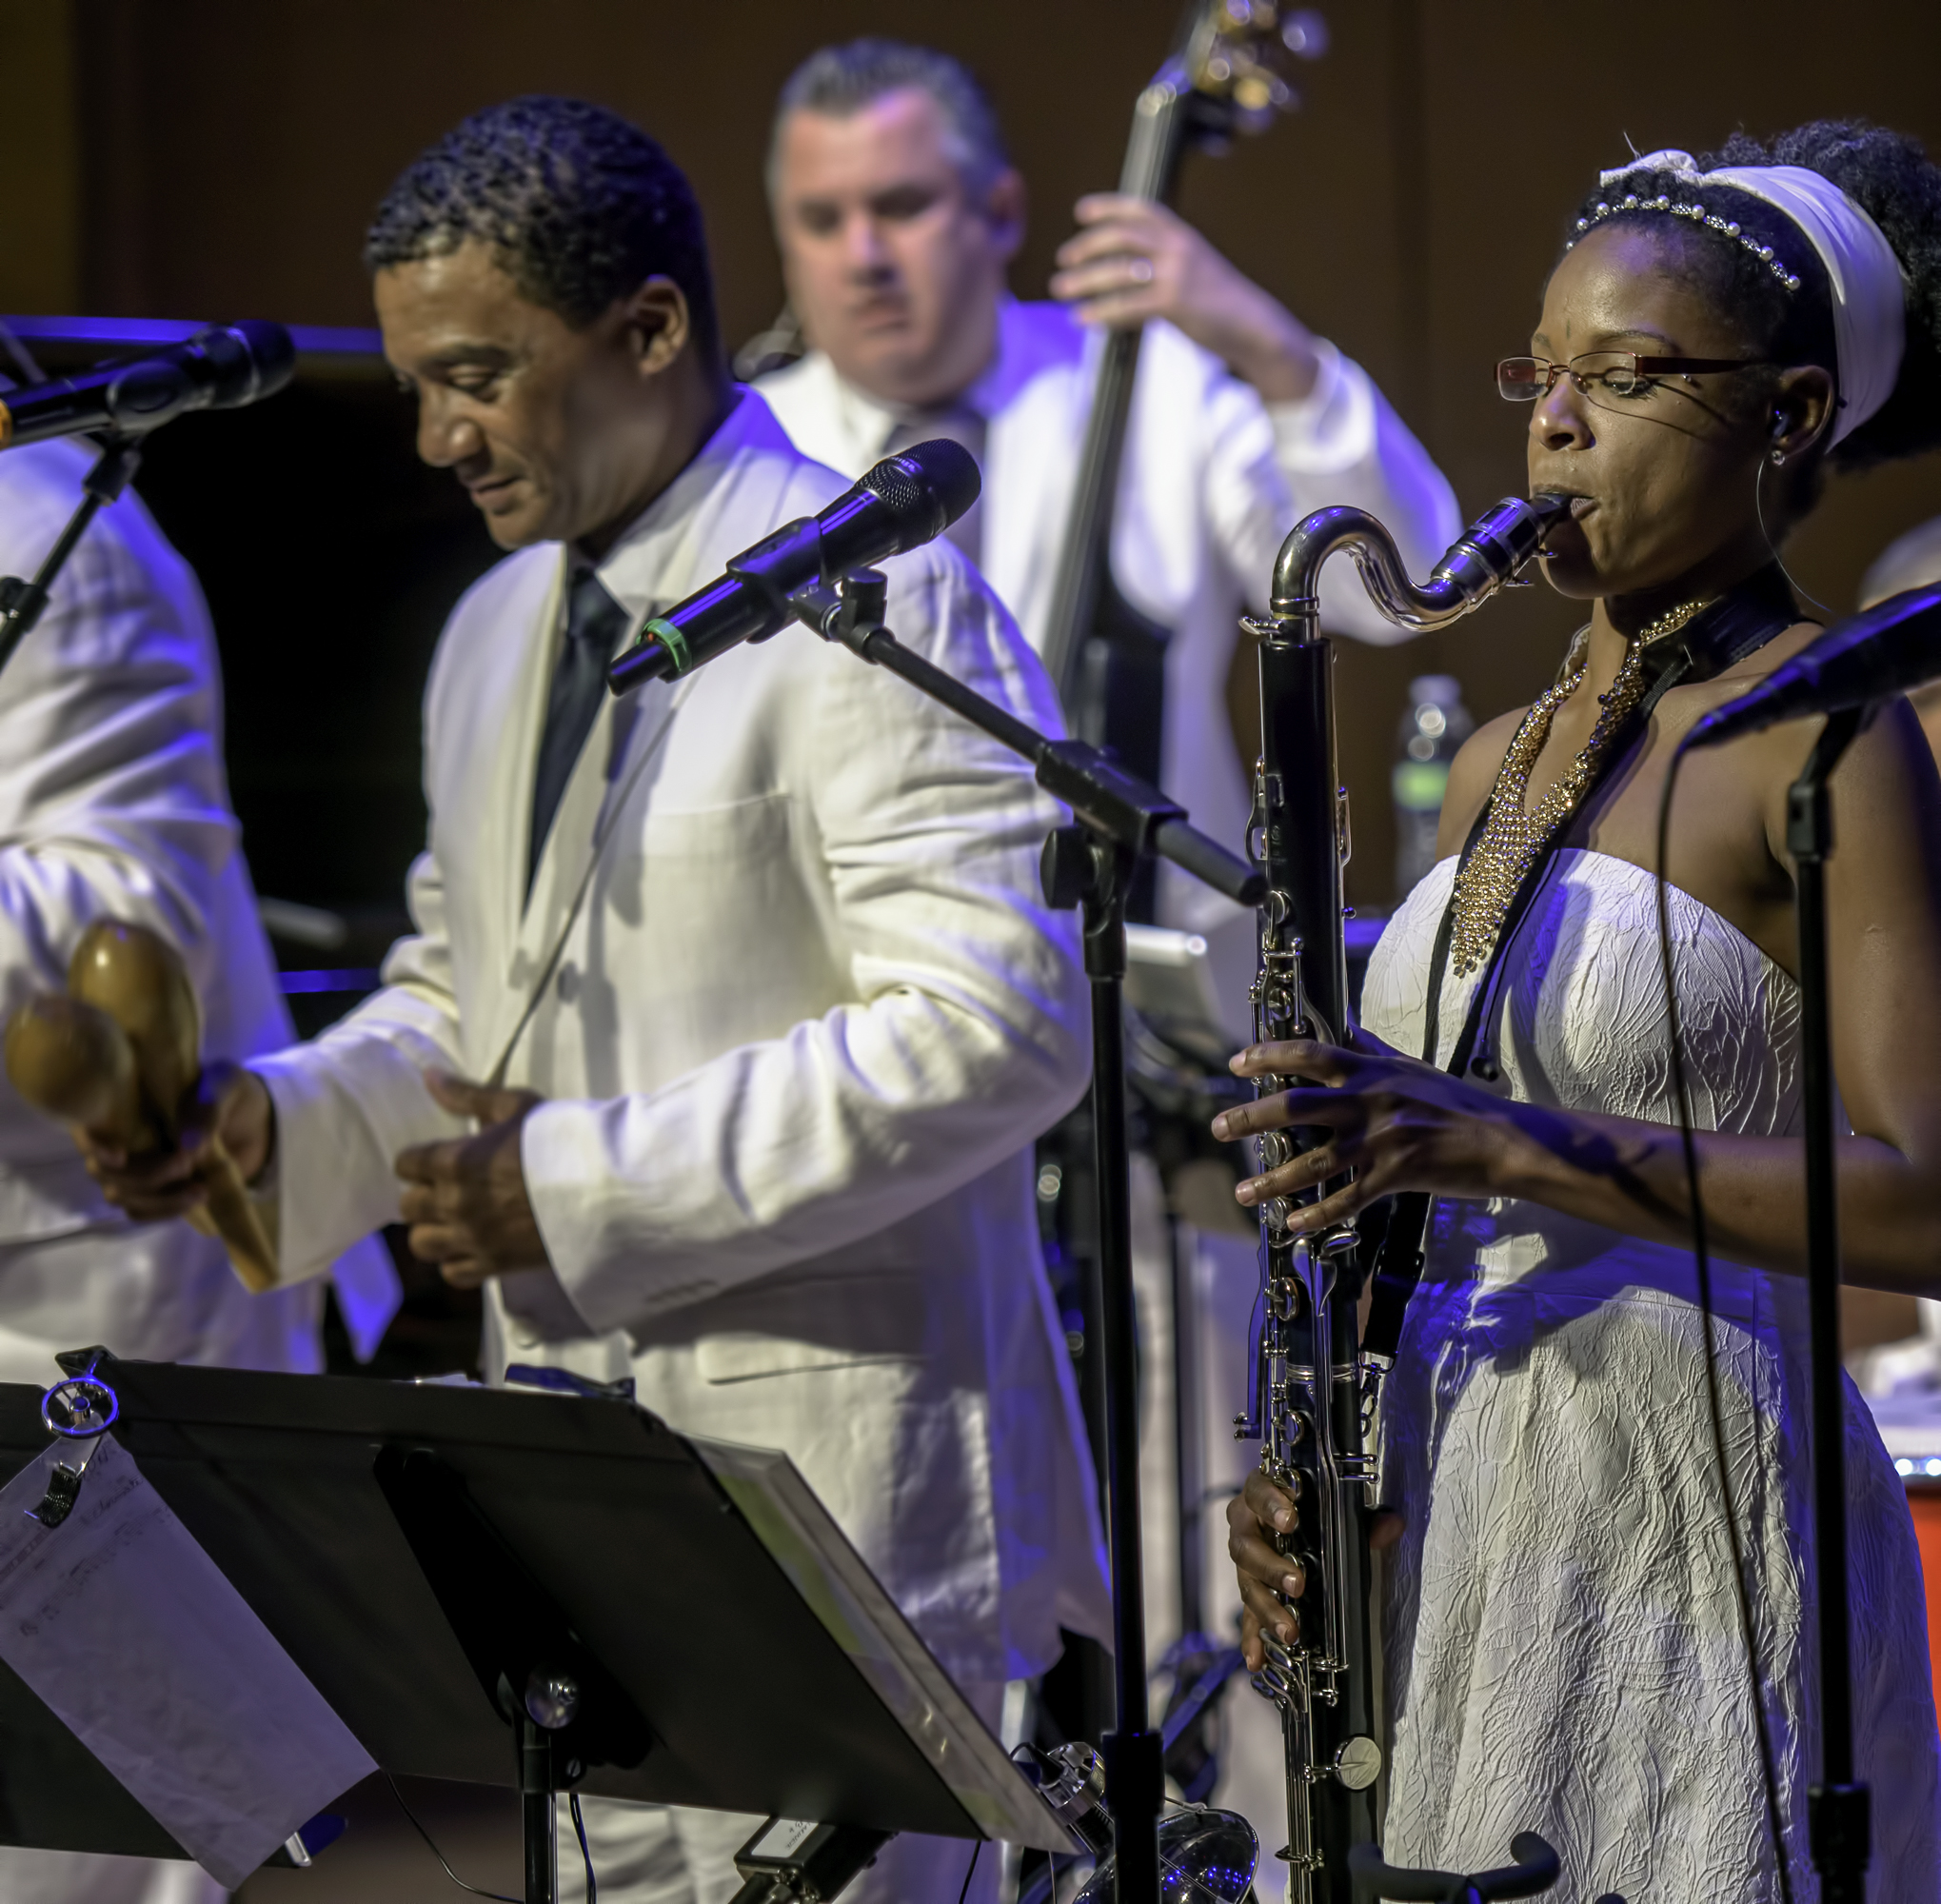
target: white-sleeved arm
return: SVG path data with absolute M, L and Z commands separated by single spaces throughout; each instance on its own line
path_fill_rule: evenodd
M 250 1062 L 268 1087 L 277 1118 L 277 1152 L 274 1169 L 281 1279 L 291 1282 L 322 1271 L 353 1241 L 398 1219 L 401 1186 L 393 1168 L 396 1154 L 408 1145 L 465 1134 L 471 1126 L 443 1111 L 430 1097 L 422 1078 L 426 1066 L 464 1071 L 440 873 L 428 849 L 413 865 L 407 883 L 407 902 L 416 931 L 394 945 L 384 963 L 384 987 L 317 1040 Z
M 30 995 L 64 986 L 68 961 L 82 929 L 102 916 L 135 921 L 154 930 L 181 951 L 201 997 L 223 982 L 220 885 L 239 845 L 222 765 L 213 640 L 197 584 L 132 497 L 97 516 L 58 578 L 48 608 L 0 674 L 0 1016 L 9 1016 Z M 100 1207 L 65 1135 L 0 1082 L 0 1235 L 63 1227 Z M 88 460 L 53 443 L 12 452 L 0 461 L 0 572 L 33 573 L 79 500 Z
M 1208 414 L 1217 438 L 1209 469 L 1209 503 L 1220 545 L 1248 601 L 1262 609 L 1278 545 L 1295 523 L 1319 507 L 1345 504 L 1366 509 L 1390 529 L 1412 574 L 1423 578 L 1457 535 L 1462 525 L 1454 492 L 1445 477 L 1363 369 L 1331 344 L 1317 339 L 1321 365 L 1314 389 L 1301 401 L 1262 407 L 1252 389 L 1228 377 L 1214 392 Z M 1382 645 L 1406 640 L 1411 632 L 1387 622 L 1370 603 L 1351 562 L 1338 557 L 1323 569 L 1320 592 L 1322 624 L 1327 630 Z
M 653 1092 L 542 1105 L 525 1124 L 524 1157 L 529 1192 L 557 1274 L 580 1313 L 598 1328 L 619 1327 L 879 1231 L 921 1209 L 1019 1150 L 1079 1099 L 1090 1048 L 1074 920 L 1046 909 L 1036 886 L 1040 847 L 1062 812 L 1037 791 L 1028 767 L 885 671 L 817 649 L 813 687 L 784 724 L 799 749 L 791 775 L 824 860 L 833 938 L 855 997 L 775 1038 L 734 1047 Z M 954 555 L 923 558 L 916 583 L 892 591 L 890 619 L 908 645 L 1040 727 L 1057 721 L 1046 680 L 1009 623 Z

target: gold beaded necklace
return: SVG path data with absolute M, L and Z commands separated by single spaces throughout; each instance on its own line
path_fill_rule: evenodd
M 1675 606 L 1638 630 L 1629 641 L 1625 658 L 1610 688 L 1598 697 L 1600 712 L 1586 744 L 1531 811 L 1525 805 L 1529 782 L 1559 706 L 1580 686 L 1586 670 L 1587 639 L 1580 635 L 1558 681 L 1531 706 L 1512 742 L 1494 783 L 1483 834 L 1454 883 L 1450 958 L 1456 975 L 1466 977 L 1485 962 L 1522 883 L 1594 782 L 1625 721 L 1650 689 L 1655 671 L 1647 668 L 1648 650 L 1683 628 L 1711 603 L 1711 598 Z

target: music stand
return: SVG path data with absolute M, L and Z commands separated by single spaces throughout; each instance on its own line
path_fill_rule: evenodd
M 1079 1850 L 928 1653 L 782 1455 L 685 1440 L 628 1401 L 504 1390 L 101 1361 L 120 1405 L 111 1437 L 382 1770 L 519 1789 L 525 1794 L 527 1904 L 553 1899 L 553 1789 L 841 1825 L 867 1833 L 1002 1837 L 1059 1853 Z M 0 1842 L 159 1856 L 182 1851 L 13 1672 L 0 1665 Z M 21 1466 L 47 1448 L 39 1390 L 0 1384 L 0 1458 Z M 554 1731 L 535 1723 L 549 1690 L 572 1708 Z M 468 1570 L 494 1589 L 468 1597 L 452 1577 Z M 486 1692 L 503 1672 L 524 1702 Z

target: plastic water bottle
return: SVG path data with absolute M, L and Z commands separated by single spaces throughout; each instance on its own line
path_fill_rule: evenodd
M 1410 683 L 1409 704 L 1399 725 L 1397 753 L 1392 776 L 1396 835 L 1396 895 L 1398 903 L 1435 864 L 1436 837 L 1451 764 L 1464 741 L 1474 732 L 1475 722 L 1461 701 L 1459 682 L 1449 675 L 1427 675 Z

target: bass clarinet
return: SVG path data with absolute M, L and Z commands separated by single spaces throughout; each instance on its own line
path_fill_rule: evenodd
M 1253 1684 L 1280 1709 L 1284 1734 L 1291 1904 L 1350 1904 L 1349 1849 L 1377 1839 L 1376 1786 L 1384 1763 L 1376 1692 L 1368 1523 L 1375 1497 L 1375 1415 L 1389 1359 L 1362 1353 L 1357 1310 L 1365 1276 L 1352 1221 L 1308 1238 L 1289 1234 L 1291 1209 L 1341 1187 L 1347 1177 L 1319 1189 L 1264 1202 L 1259 1209 L 1261 1275 L 1247 1413 L 1236 1418 L 1236 1438 L 1259 1439 L 1263 1472 L 1297 1497 L 1297 1528 L 1273 1539 L 1305 1577 L 1292 1645 L 1264 1634 L 1265 1663 Z M 1342 872 L 1350 845 L 1346 795 L 1337 779 L 1331 643 L 1318 632 L 1317 586 L 1321 565 L 1337 550 L 1350 550 L 1372 600 L 1391 622 L 1420 630 L 1466 616 L 1504 585 L 1518 583 L 1565 503 L 1508 498 L 1465 531 L 1422 585 L 1413 583 L 1388 530 L 1361 509 L 1331 506 L 1306 517 L 1285 539 L 1275 565 L 1270 618 L 1241 623 L 1258 644 L 1262 734 L 1248 849 L 1266 875 L 1253 1000 L 1256 1043 L 1304 1038 L 1340 1043 L 1349 1025 Z M 1271 1170 L 1326 1138 L 1326 1131 L 1266 1132 L 1256 1139 L 1259 1170 Z M 1275 1075 L 1256 1080 L 1257 1097 L 1274 1096 L 1299 1081 Z

